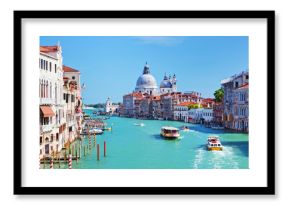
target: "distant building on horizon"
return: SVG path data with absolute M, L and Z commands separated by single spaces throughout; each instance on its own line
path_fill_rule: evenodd
M 105 108 L 105 112 L 108 113 L 112 114 L 120 112 L 119 111 L 119 105 L 113 104 L 110 98 L 108 97 L 106 101 Z
M 158 89 L 156 78 L 150 73 L 149 65 L 146 63 L 144 67 L 142 75 L 137 79 L 135 90 L 131 93 L 127 94 L 123 96 L 123 104 L 121 114 L 123 116 L 140 118 L 151 119 L 160 119 L 173 120 L 177 118 L 174 114 L 176 104 L 183 103 L 183 102 L 200 103 L 202 98 L 200 93 L 193 91 L 183 93 L 177 91 L 177 81 L 175 73 L 172 77 L 165 74 L 163 79 L 160 84 Z M 184 120 L 182 116 L 177 119 L 181 118 Z
M 150 70 L 149 66 L 146 61 L 146 63 L 144 67 L 142 75 L 138 78 L 136 83 L 135 92 L 141 92 L 142 94 L 146 93 L 150 95 L 158 95 L 166 93 L 177 92 L 177 83 L 176 76 L 175 73 L 171 79 L 171 76 L 170 75 L 168 76 L 165 74 L 163 79 L 160 84 L 159 88 L 158 88 L 156 79 L 155 78 L 150 72 Z

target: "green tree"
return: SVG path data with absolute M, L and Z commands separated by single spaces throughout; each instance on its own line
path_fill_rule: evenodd
M 222 102 L 224 95 L 224 90 L 221 88 L 219 89 L 214 92 L 215 100 L 217 102 Z
M 192 104 L 188 106 L 189 111 L 191 109 L 203 108 L 204 107 L 200 104 L 201 105 L 197 104 Z

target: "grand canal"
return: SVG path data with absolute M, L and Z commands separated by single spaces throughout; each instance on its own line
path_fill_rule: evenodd
M 96 144 L 100 144 L 100 160 L 97 160 L 97 151 L 95 146 L 93 137 L 89 138 L 86 136 L 82 142 L 82 147 L 91 145 L 91 150 L 86 150 L 86 157 L 81 152 L 81 158 L 78 162 L 73 161 L 73 169 L 216 169 L 244 169 L 248 168 L 248 134 L 235 133 L 231 133 L 219 130 L 215 130 L 198 125 L 182 123 L 183 122 L 154 120 L 140 120 L 132 118 L 110 117 L 106 122 L 108 126 L 112 126 L 112 131 L 104 131 L 104 134 L 96 136 Z M 166 140 L 160 136 L 160 128 L 163 126 L 171 126 L 180 127 L 186 125 L 190 128 L 190 131 L 180 131 L 181 137 L 176 140 Z M 219 136 L 224 147 L 224 151 L 216 151 L 212 152 L 206 150 L 207 137 L 213 134 Z M 104 148 L 104 141 L 106 141 L 106 157 L 103 156 Z M 134 125 L 134 123 L 145 123 L 143 127 Z M 68 165 L 63 162 L 60 168 L 67 168 Z M 86 113 L 91 114 L 93 110 L 86 110 Z M 55 168 L 60 167 L 55 164 Z

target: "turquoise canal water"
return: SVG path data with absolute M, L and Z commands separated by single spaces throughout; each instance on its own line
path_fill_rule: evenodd
M 96 144 L 100 144 L 100 161 L 97 160 L 97 152 L 94 146 L 94 138 L 85 137 L 82 142 L 82 145 L 88 145 L 90 140 L 92 148 L 85 157 L 82 149 L 81 158 L 78 162 L 73 161 L 73 168 L 82 169 L 215 169 L 244 169 L 248 168 L 248 134 L 232 133 L 228 133 L 222 130 L 215 130 L 198 125 L 184 123 L 173 121 L 147 120 L 140 120 L 131 118 L 111 117 L 106 122 L 108 126 L 112 126 L 112 131 L 104 131 L 104 134 L 96 136 Z M 181 137 L 176 140 L 166 140 L 160 136 L 160 128 L 163 126 L 169 126 L 180 127 L 185 125 L 189 127 L 191 131 L 180 131 Z M 207 141 L 207 137 L 213 134 L 218 135 L 224 147 L 224 151 L 207 151 L 206 147 Z M 106 157 L 103 156 L 104 150 L 104 141 L 106 141 L 107 153 Z M 143 127 L 134 125 L 134 123 L 142 123 L 146 124 Z M 91 114 L 94 110 L 86 110 L 86 113 Z M 67 168 L 66 163 L 60 168 Z

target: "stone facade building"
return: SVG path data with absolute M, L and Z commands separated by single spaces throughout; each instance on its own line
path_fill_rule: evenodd
M 81 95 L 80 76 L 80 72 L 77 70 L 73 68 L 67 66 L 63 66 L 64 73 L 63 84 L 63 99 L 65 102 L 65 111 L 66 125 L 64 129 L 65 133 L 66 133 L 65 144 L 67 145 L 72 142 L 78 137 L 79 137 L 81 132 L 82 126 L 81 127 L 82 119 L 82 104 Z
M 62 58 L 62 49 L 60 45 L 55 46 L 40 46 L 39 69 L 40 69 L 39 84 L 40 114 L 40 130 L 39 134 L 40 150 L 40 158 L 48 157 L 58 153 L 64 148 L 67 142 L 71 142 L 78 136 L 81 131 L 81 125 L 82 115 L 81 104 L 80 73 L 76 70 L 63 65 Z
M 243 131 L 248 132 L 248 101 L 249 79 L 249 74 L 247 70 L 243 72 L 221 81 L 222 86 L 224 90 L 224 104 L 223 121 L 225 128 L 231 129 L 239 131 Z
M 62 80 L 63 76 L 62 57 L 62 49 L 60 45 L 55 46 L 40 46 L 39 67 L 40 70 L 39 83 L 40 115 L 40 157 L 44 157 L 57 152 L 61 150 L 63 145 L 62 143 L 64 136 L 61 130 L 61 128 L 65 122 L 63 117 L 64 107 L 61 94 L 63 81 Z

